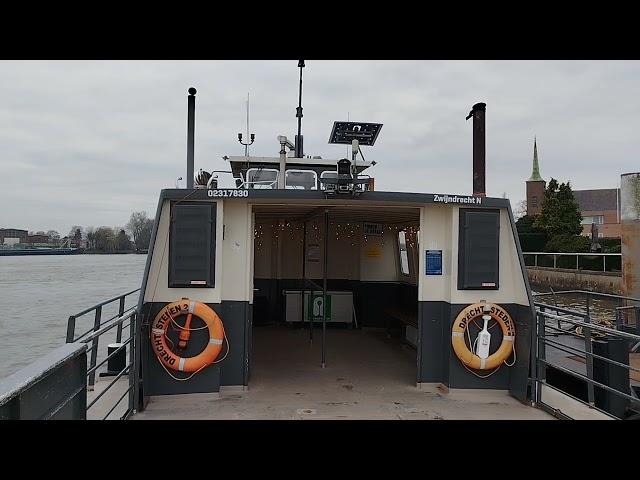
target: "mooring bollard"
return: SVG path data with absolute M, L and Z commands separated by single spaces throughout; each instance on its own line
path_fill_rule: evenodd
M 107 364 L 107 372 L 100 372 L 100 377 L 111 376 L 115 376 L 121 372 L 125 368 L 126 364 L 126 347 L 124 347 L 114 355 L 108 359 Z M 108 345 L 108 356 L 112 355 L 117 350 L 125 344 L 122 343 L 113 343 Z

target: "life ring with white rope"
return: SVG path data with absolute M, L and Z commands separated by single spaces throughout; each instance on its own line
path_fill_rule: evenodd
M 513 321 L 507 311 L 499 305 L 491 303 L 475 303 L 465 308 L 459 313 L 454 322 L 452 329 L 452 345 L 455 353 L 460 360 L 465 366 L 477 370 L 490 370 L 500 366 L 508 359 L 514 349 L 515 333 L 515 326 Z M 464 336 L 470 322 L 479 317 L 489 321 L 492 317 L 501 327 L 503 336 L 501 344 L 497 351 L 490 355 L 486 358 L 482 358 L 470 350 L 465 341 Z

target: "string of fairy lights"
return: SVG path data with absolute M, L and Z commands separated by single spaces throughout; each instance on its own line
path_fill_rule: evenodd
M 269 238 L 272 242 L 277 242 L 279 238 L 286 238 L 292 242 L 303 243 L 303 237 L 304 227 L 303 222 L 295 221 L 279 221 L 268 223 L 257 223 L 254 230 L 255 244 L 258 251 L 263 249 L 265 238 Z M 352 246 L 358 246 L 360 238 L 366 245 L 369 241 L 369 237 L 380 238 L 381 247 L 385 245 L 385 236 L 364 233 L 363 222 L 341 222 L 329 221 L 329 230 L 336 241 L 347 241 Z M 407 247 L 417 247 L 419 227 L 412 225 L 382 225 L 390 233 L 405 231 L 405 240 Z M 307 222 L 307 242 L 318 244 L 323 241 L 322 228 L 318 220 Z

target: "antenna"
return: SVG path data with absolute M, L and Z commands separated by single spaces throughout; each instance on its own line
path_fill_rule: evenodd
M 248 157 L 249 152 L 248 147 L 254 143 L 255 137 L 254 133 L 249 134 L 249 92 L 247 95 L 246 114 L 247 136 L 251 137 L 249 143 L 244 143 L 242 139 L 244 134 L 238 132 L 238 137 L 239 143 L 245 146 L 245 157 Z
M 302 99 L 302 70 L 305 66 L 304 60 L 299 60 L 298 65 L 300 70 L 299 85 L 299 104 L 296 110 L 296 116 L 298 119 L 298 132 L 295 138 L 295 157 L 299 158 L 303 158 L 304 154 L 303 147 L 303 137 L 301 133 L 301 120 L 303 116 Z

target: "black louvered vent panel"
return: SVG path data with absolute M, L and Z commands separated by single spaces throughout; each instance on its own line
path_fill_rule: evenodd
M 496 210 L 470 210 L 460 209 L 459 249 L 458 266 L 458 289 L 497 289 L 499 285 L 499 244 L 500 212 Z
M 215 285 L 214 279 L 215 249 L 215 205 L 177 204 L 172 206 L 172 216 L 170 236 L 170 244 L 169 287 L 211 287 Z

